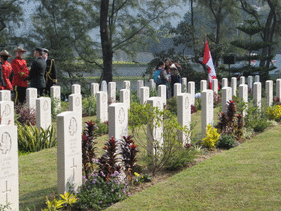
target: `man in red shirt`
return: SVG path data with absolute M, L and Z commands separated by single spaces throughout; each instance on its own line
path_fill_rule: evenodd
M 1 67 L 2 72 L 1 76 L 4 78 L 1 80 L 1 84 L 0 89 L 3 90 L 13 90 L 12 85 L 9 79 L 10 73 L 11 75 L 12 68 L 11 64 L 7 61 L 8 57 L 11 57 L 11 55 L 9 55 L 8 51 L 4 50 L 0 52 L 0 54 L 2 65 L 2 69 Z
M 14 74 L 12 82 L 13 87 L 14 85 L 15 95 L 15 103 L 24 103 L 26 96 L 26 91 L 28 84 L 26 80 L 25 80 L 29 74 L 29 70 L 27 67 L 27 65 L 26 60 L 22 59 L 23 54 L 26 52 L 20 45 L 19 47 L 14 50 L 15 51 L 16 59 L 12 60 L 12 67 Z

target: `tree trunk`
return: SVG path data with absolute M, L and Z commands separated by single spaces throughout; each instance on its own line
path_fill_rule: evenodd
M 108 30 L 108 24 L 107 20 L 108 18 L 109 0 L 103 0 L 101 1 L 100 16 L 100 28 L 101 40 L 103 59 L 103 73 L 102 78 L 104 81 L 105 79 L 107 83 L 112 81 L 112 64 L 113 54 L 112 47 L 112 43 L 109 37 Z

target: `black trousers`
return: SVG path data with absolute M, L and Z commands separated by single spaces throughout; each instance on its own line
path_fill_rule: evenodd
M 26 91 L 27 87 L 18 86 L 14 86 L 15 100 L 14 99 L 15 104 L 22 103 L 24 103 L 26 99 Z

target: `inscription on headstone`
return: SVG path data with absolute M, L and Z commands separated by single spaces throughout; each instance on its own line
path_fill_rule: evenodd
M 0 101 L 11 101 L 11 91 L 9 90 L 0 90 Z
M 14 125 L 14 102 L 12 101 L 0 101 L 0 109 L 1 119 L 0 124 L 3 125 Z

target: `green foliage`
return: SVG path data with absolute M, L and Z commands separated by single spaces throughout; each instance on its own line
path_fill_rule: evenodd
M 64 207 L 64 208 L 68 207 L 70 211 L 72 206 L 75 202 L 76 204 L 77 199 L 75 195 L 68 193 L 70 192 L 65 192 L 64 194 L 60 194 L 60 200 L 57 200 L 54 194 L 52 195 L 50 201 L 49 199 L 46 195 L 46 202 L 47 208 L 44 209 L 44 211 L 55 211 L 59 210 Z
M 274 121 L 280 122 L 281 120 L 281 105 L 273 105 L 275 106 L 268 107 L 266 113 L 267 117 L 271 120 L 276 120 Z
M 167 104 L 166 108 L 167 107 L 166 109 L 170 111 L 173 115 L 177 115 L 177 97 L 172 97 L 168 99 L 167 100 Z
M 78 200 L 74 205 L 74 210 L 87 210 L 91 209 L 96 210 L 100 210 L 110 206 L 114 203 L 126 199 L 127 195 L 126 185 L 120 182 L 120 180 L 118 172 L 116 172 L 107 179 L 101 177 L 96 173 L 92 174 L 89 179 L 84 179 L 83 183 L 80 189 L 80 191 L 76 196 Z
M 56 98 L 51 97 L 51 116 L 53 121 L 57 120 L 56 119 L 56 117 L 60 112 L 61 114 L 61 108 L 58 106 L 61 100 Z
M 97 128 L 96 133 L 98 136 L 101 136 L 105 134 L 108 134 L 108 123 L 107 121 L 103 123 L 99 121 L 101 120 L 100 119 L 96 119 L 95 123 L 96 123 Z
M 234 136 L 229 134 L 227 134 L 223 133 L 225 134 L 221 134 L 219 139 L 217 143 L 216 142 L 216 147 L 224 149 L 229 149 L 237 146 L 238 145 L 236 140 Z
M 10 203 L 6 204 L 8 205 L 1 205 L 0 203 L 0 210 L 3 211 L 11 210 Z
M 195 101 L 195 106 L 197 110 L 201 110 L 201 106 L 202 106 L 201 102 L 201 98 L 196 98 Z
M 220 134 L 218 133 L 216 128 L 212 128 L 212 126 L 211 125 L 207 125 L 206 129 L 205 138 L 203 138 L 202 144 L 206 147 L 210 148 L 208 149 L 213 149 L 215 146 L 217 141 L 219 140 Z
M 17 123 L 18 133 L 18 146 L 20 151 L 25 152 L 34 152 L 39 151 L 46 148 L 50 148 L 56 146 L 57 142 L 56 141 L 56 136 L 54 128 L 50 125 L 45 131 L 42 127 L 40 130 L 35 126 L 23 125 L 19 123 Z
M 96 115 L 96 98 L 93 96 L 87 96 L 89 97 L 84 97 L 82 100 L 82 112 L 84 116 L 92 116 Z
M 258 107 L 254 106 L 249 106 L 247 110 L 247 114 L 244 119 L 245 125 L 245 127 L 251 127 L 256 132 L 262 132 L 268 127 L 272 124 L 271 123 L 267 121 L 266 115 L 262 113 Z

